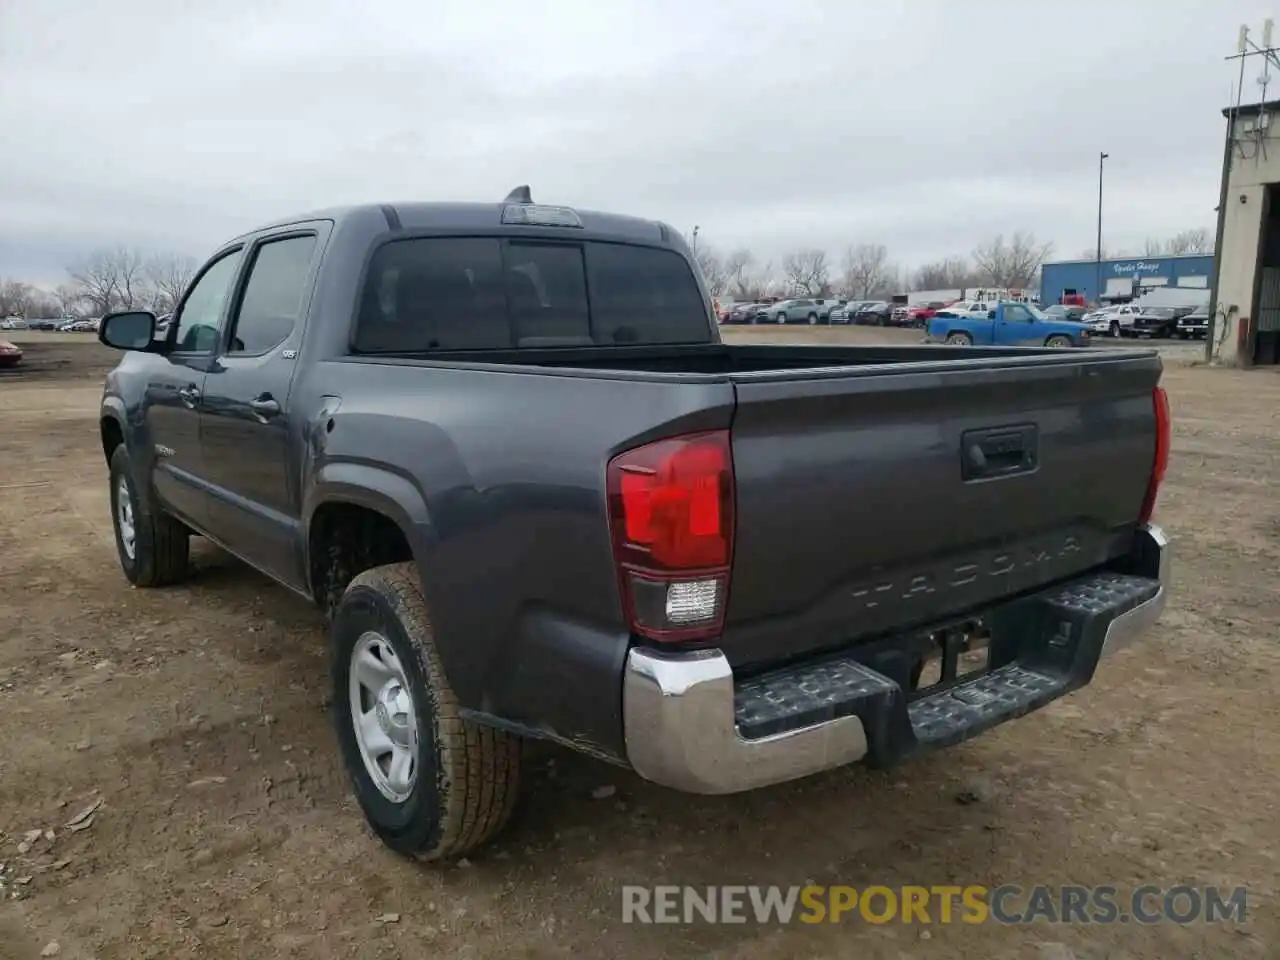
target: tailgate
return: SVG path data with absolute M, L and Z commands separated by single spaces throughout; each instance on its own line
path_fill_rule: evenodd
M 734 375 L 738 401 L 731 432 L 737 494 L 734 560 L 723 649 L 734 665 L 761 665 L 899 629 L 926 625 L 1087 570 L 1125 552 L 1141 509 L 1154 458 L 1156 429 L 1151 395 L 1162 370 L 1156 354 L 1114 350 L 1109 356 L 1065 354 L 953 360 L 854 368 Z

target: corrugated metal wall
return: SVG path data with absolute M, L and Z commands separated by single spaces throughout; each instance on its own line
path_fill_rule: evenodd
M 1261 271 L 1261 279 L 1257 323 L 1257 332 L 1280 332 L 1280 267 L 1264 267 Z

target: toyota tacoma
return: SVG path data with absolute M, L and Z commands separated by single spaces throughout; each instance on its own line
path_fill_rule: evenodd
M 333 209 L 269 224 L 222 245 L 195 276 L 162 336 L 151 313 L 123 312 L 103 318 L 98 338 L 126 352 L 106 381 L 99 418 L 119 564 L 137 588 L 176 584 L 188 573 L 189 539 L 199 534 L 318 606 L 329 619 L 334 725 L 354 793 L 373 830 L 393 849 L 428 860 L 458 856 L 484 842 L 506 822 L 518 794 L 522 742 L 541 737 L 622 766 L 672 789 L 708 795 L 747 790 L 859 761 L 882 767 L 959 742 L 1089 684 L 1100 661 L 1152 626 L 1165 603 L 1170 549 L 1152 515 L 1169 454 L 1170 420 L 1156 352 L 986 347 L 723 344 L 710 299 L 681 233 L 660 222 L 535 203 L 521 187 L 500 203 L 413 203 Z

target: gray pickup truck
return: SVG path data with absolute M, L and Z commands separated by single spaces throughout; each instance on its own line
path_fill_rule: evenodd
M 1165 602 L 1169 549 L 1151 514 L 1168 458 L 1170 423 L 1155 352 L 904 346 L 723 345 L 709 299 L 679 232 L 660 222 L 535 204 L 523 188 L 499 203 L 416 203 L 336 209 L 270 224 L 223 245 L 200 270 L 161 336 L 149 312 L 104 317 L 99 339 L 127 352 L 105 382 L 100 422 L 119 562 L 136 587 L 171 585 L 187 575 L 189 536 L 202 535 L 319 606 L 330 618 L 334 719 L 345 765 L 366 819 L 389 847 L 425 859 L 458 856 L 494 835 L 517 798 L 523 739 L 544 737 L 693 794 L 742 791 L 858 761 L 884 766 L 963 740 L 1089 683 L 1100 660 L 1153 624 Z

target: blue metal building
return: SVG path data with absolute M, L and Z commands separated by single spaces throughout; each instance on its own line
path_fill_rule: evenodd
M 1162 286 L 1171 286 L 1207 289 L 1212 272 L 1213 255 L 1189 255 L 1160 257 L 1133 257 L 1120 259 L 1064 261 L 1043 264 L 1040 288 L 1041 302 L 1046 305 L 1059 302 L 1066 292 L 1073 291 L 1082 295 L 1087 302 L 1093 303 L 1103 299 L 1128 299 Z

